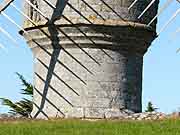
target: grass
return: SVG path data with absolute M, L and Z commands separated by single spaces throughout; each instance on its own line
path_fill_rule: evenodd
M 23 120 L 11 121 L 1 121 L 0 124 L 0 135 L 180 135 L 180 120 L 174 120 L 170 119 L 172 120 L 152 121 L 105 121 L 107 120 L 100 121 L 96 121 L 92 122 L 83 120 L 52 120 L 46 121 L 40 120 L 32 121 L 28 120 L 24 121 Z

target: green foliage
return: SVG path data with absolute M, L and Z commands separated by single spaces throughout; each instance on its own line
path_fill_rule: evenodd
M 147 108 L 145 112 L 152 112 L 157 110 L 157 108 L 155 108 L 151 102 L 148 102 Z
M 28 96 L 28 98 L 31 98 L 29 99 L 23 98 L 23 99 L 17 102 L 13 102 L 9 99 L 5 98 L 0 98 L 1 102 L 2 100 L 2 105 L 8 106 L 10 109 L 9 113 L 14 114 L 19 114 L 25 117 L 29 117 L 33 107 L 33 103 L 31 99 L 32 99 L 33 93 L 33 88 L 32 84 L 28 83 L 24 78 L 23 76 L 18 73 L 16 73 L 19 78 L 21 81 L 24 88 L 22 89 L 21 90 L 21 94 Z
M 29 83 L 25 80 L 23 76 L 18 73 L 16 73 L 21 81 L 23 86 L 26 88 L 22 89 L 20 90 L 22 90 L 21 94 L 28 95 L 32 97 L 33 95 L 33 85 Z

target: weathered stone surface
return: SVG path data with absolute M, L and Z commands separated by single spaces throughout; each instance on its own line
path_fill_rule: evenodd
M 180 117 L 178 116 L 174 117 L 174 113 L 168 115 L 160 112 L 148 112 L 138 113 L 134 113 L 124 110 L 113 109 L 99 108 L 89 108 L 85 109 L 79 108 L 73 108 L 73 109 L 70 113 L 69 110 L 66 108 L 62 108 L 63 111 L 66 115 L 63 117 L 61 113 L 57 111 L 56 118 L 79 118 L 92 121 L 100 119 L 106 119 L 113 120 L 111 119 L 124 120 L 139 120 L 137 121 L 146 120 L 160 120 L 176 118 L 176 119 Z M 25 119 L 29 119 L 21 116 L 22 115 L 15 114 L 17 115 L 7 114 L 0 114 L 0 120 L 8 120 Z M 41 112 L 38 117 L 40 119 L 47 119 L 43 113 Z M 50 119 L 52 118 L 50 117 L 49 117 Z M 53 119 L 55 118 L 53 117 L 52 117 Z M 87 117 L 84 116 L 86 115 Z M 128 112 L 130 113 L 127 113 Z
M 13 119 L 24 119 L 26 117 L 21 116 L 23 115 L 17 114 L 11 114 L 3 113 L 5 114 L 0 114 L 0 120 L 4 120 Z
M 83 108 L 79 108 L 75 107 L 73 108 L 69 108 L 71 109 L 65 108 L 63 108 L 61 109 L 65 115 L 65 118 L 84 118 L 85 117 L 84 113 L 84 109 Z
M 36 37 L 38 31 L 32 30 L 32 36 L 37 38 L 35 42 L 29 41 L 29 43 L 33 50 L 36 61 L 34 70 L 35 72 L 34 80 L 34 84 L 36 89 L 34 93 L 34 102 L 36 102 L 38 106 L 42 106 L 43 109 L 47 115 L 51 117 L 56 116 L 59 107 L 69 108 L 69 106 L 76 107 L 100 107 L 122 109 L 129 109 L 137 112 L 141 112 L 141 100 L 142 68 L 143 50 L 140 52 L 133 47 L 129 50 L 133 51 L 130 53 L 122 49 L 129 49 L 127 43 L 126 46 L 117 45 L 117 50 L 115 50 L 111 44 L 110 46 L 107 44 L 101 45 L 101 48 L 97 48 L 92 47 L 92 43 L 87 50 L 86 39 L 81 38 L 85 41 L 84 44 L 80 45 L 81 49 L 74 45 L 74 49 L 72 43 L 68 45 L 64 44 L 62 45 L 63 49 L 59 48 L 59 53 L 60 54 L 56 54 L 56 51 L 58 52 L 58 46 L 56 50 L 55 50 L 53 50 L 48 42 L 48 39 L 41 40 L 40 36 Z M 138 47 L 142 47 L 144 41 L 140 41 L 143 42 Z M 42 98 L 42 95 L 45 95 L 46 99 Z M 51 107 L 46 108 L 49 103 Z M 108 54 L 104 53 L 103 51 L 110 53 Z M 57 38 L 61 39 L 61 35 Z M 53 69 L 51 65 L 55 65 Z M 73 110 L 69 109 L 69 113 Z M 101 50 L 102 46 L 105 49 Z M 38 111 L 35 108 L 34 111 Z M 49 49 L 46 47 L 50 47 Z M 54 56 L 54 60 L 52 59 Z
M 139 14 L 150 1 L 138 1 L 136 5 L 128 12 L 127 8 L 134 0 L 78 0 L 60 1 L 54 0 L 50 1 L 57 7 L 53 9 L 44 1 L 38 0 L 34 0 L 34 4 L 46 15 L 49 21 L 42 17 L 34 10 L 25 4 L 25 11 L 31 19 L 33 19 L 38 26 L 30 25 L 29 21 L 25 20 L 24 26 L 28 32 L 24 34 L 36 60 L 34 64 L 34 100 L 35 104 L 32 114 L 33 117 L 38 118 L 58 117 L 65 118 L 71 117 L 82 118 L 114 118 L 122 115 L 121 110 L 129 115 L 131 111 L 134 112 L 141 112 L 142 78 L 143 55 L 147 50 L 153 40 L 156 36 L 155 27 L 156 22 L 150 27 L 145 26 L 148 22 L 157 12 L 158 0 L 151 8 L 154 10 L 148 11 L 140 20 L 136 19 Z
M 47 4 L 45 1 L 37 0 L 33 0 L 33 3 L 50 19 L 54 19 L 62 17 L 55 22 L 58 24 L 69 24 L 74 23 L 72 24 L 83 23 L 89 24 L 93 23 L 100 24 L 104 24 L 112 22 L 118 24 L 117 21 L 121 21 L 126 22 L 127 20 L 133 22 L 138 22 L 146 24 L 156 15 L 158 6 L 159 0 L 157 0 L 143 16 L 141 19 L 137 19 L 137 18 L 145 8 L 151 1 L 152 0 L 140 0 L 132 7 L 130 11 L 127 9 L 134 0 L 68 0 L 70 1 L 62 0 L 57 2 L 57 0 L 51 0 L 51 3 L 55 6 L 59 8 L 55 8 L 57 12 L 53 12 L 54 10 L 51 6 L 47 6 Z M 26 3 L 25 6 L 25 10 L 28 15 L 35 21 L 44 25 L 47 21 L 44 17 L 40 16 L 37 12 L 31 8 Z M 62 12 L 65 17 L 61 16 Z M 152 25 L 155 27 L 156 22 Z
M 105 113 L 105 118 L 108 119 L 123 119 L 127 117 L 128 115 L 128 113 L 125 113 L 125 112 L 118 109 L 107 109 Z
M 104 119 L 105 117 L 106 108 L 99 108 L 95 107 L 97 108 L 92 107 L 90 108 L 85 108 L 85 118 L 92 119 Z

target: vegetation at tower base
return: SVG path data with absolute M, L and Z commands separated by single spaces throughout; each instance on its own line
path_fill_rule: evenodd
M 153 112 L 157 110 L 159 108 L 155 108 L 152 103 L 153 102 L 148 102 L 147 109 L 146 108 L 145 112 Z
M 32 84 L 28 83 L 21 74 L 17 73 L 16 73 L 20 80 L 21 80 L 22 84 L 24 87 L 25 88 L 21 89 L 21 94 L 28 96 L 28 98 L 24 98 L 21 100 L 17 102 L 12 102 L 10 99 L 6 98 L 0 98 L 0 101 L 1 99 L 3 105 L 8 106 L 10 108 L 10 112 L 8 113 L 14 114 L 12 115 L 18 114 L 24 117 L 29 117 L 33 107 L 32 99 L 31 101 L 33 94 L 33 88 Z M 29 98 L 30 96 L 30 100 Z

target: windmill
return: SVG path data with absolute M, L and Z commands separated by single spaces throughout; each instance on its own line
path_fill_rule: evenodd
M 180 13 L 180 7 L 171 17 L 161 28 L 156 35 L 156 23 L 158 18 L 174 0 L 166 0 L 164 4 L 158 9 L 159 0 L 150 0 L 145 2 L 138 0 L 131 0 L 127 1 L 123 0 L 117 2 L 102 0 L 97 1 L 83 0 L 78 1 L 52 0 L 23 0 L 25 9 L 20 9 L 14 4 L 15 0 L 6 0 L 1 4 L 0 11 L 0 15 L 16 26 L 20 30 L 20 34 L 24 36 L 33 52 L 37 62 L 35 65 L 34 109 L 31 115 L 36 118 L 61 117 L 94 118 L 106 118 L 117 117 L 121 115 L 122 111 L 126 110 L 130 110 L 134 112 L 141 112 L 142 76 L 142 64 L 143 56 L 154 39 L 159 36 Z M 24 26 L 20 25 L 5 12 L 10 6 L 14 8 L 14 11 L 19 12 L 24 18 Z M 0 31 L 15 44 L 18 44 L 15 38 L 7 31 L 0 26 Z M 0 44 L 1 49 L 6 45 Z M 177 0 L 178 5 L 180 0 Z M 179 32 L 178 29 L 175 33 Z

